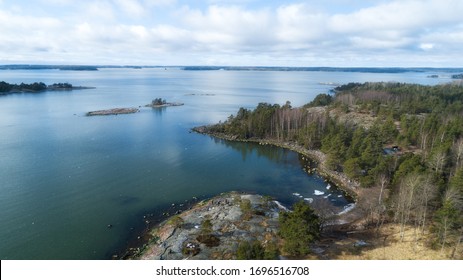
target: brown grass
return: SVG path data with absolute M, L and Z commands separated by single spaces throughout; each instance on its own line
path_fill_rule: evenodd
M 451 258 L 452 248 L 446 248 L 442 251 L 433 249 L 429 246 L 429 241 L 431 237 L 429 233 L 419 234 L 415 234 L 415 229 L 411 227 L 406 227 L 404 240 L 400 241 L 400 227 L 395 224 L 386 224 L 378 233 L 373 229 L 349 234 L 347 238 L 338 240 L 328 239 L 322 241 L 320 247 L 325 248 L 324 258 L 346 260 L 445 260 Z M 461 249 L 456 253 L 455 257 L 462 260 L 463 254 Z M 358 241 L 363 241 L 368 244 L 363 246 L 358 246 Z

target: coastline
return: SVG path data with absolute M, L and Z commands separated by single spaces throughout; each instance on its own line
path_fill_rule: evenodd
M 269 139 L 258 139 L 254 138 L 248 139 L 242 139 L 222 133 L 210 133 L 207 125 L 192 128 L 193 132 L 228 141 L 234 141 L 246 143 L 256 143 L 260 145 L 270 145 L 290 150 L 308 158 L 318 163 L 316 171 L 324 178 L 332 182 L 338 188 L 345 192 L 354 202 L 353 204 L 343 211 L 335 215 L 331 221 L 326 227 L 336 231 L 340 231 L 342 236 L 347 232 L 365 228 L 365 226 L 368 214 L 362 209 L 369 206 L 373 198 L 369 194 L 376 188 L 371 188 L 367 190 L 360 188 L 360 183 L 354 180 L 349 179 L 346 174 L 332 170 L 326 167 L 326 155 L 319 150 L 310 150 L 293 143 L 285 142 Z
M 234 225 L 242 222 L 242 216 L 239 212 L 239 203 L 233 203 L 231 196 L 242 196 L 253 197 L 253 207 L 258 208 L 257 197 L 263 198 L 258 194 L 249 194 L 235 192 L 237 191 L 218 195 L 204 200 L 198 200 L 189 207 L 166 216 L 157 222 L 149 225 L 138 238 L 139 246 L 128 248 L 123 254 L 113 256 L 113 259 L 226 259 L 234 258 L 232 252 L 237 249 L 239 238 L 232 240 L 221 237 L 228 235 L 232 236 L 236 233 L 228 232 L 232 226 L 214 226 L 215 230 L 222 229 L 214 233 L 233 250 L 222 249 L 224 253 L 218 256 L 217 250 L 205 247 L 204 244 L 200 244 L 194 239 L 199 235 L 201 219 L 212 216 L 213 225 L 231 216 Z M 367 217 L 357 205 L 359 198 L 363 197 L 358 183 L 348 179 L 345 174 L 329 170 L 324 164 L 326 156 L 320 151 L 306 149 L 293 143 L 282 143 L 274 140 L 252 139 L 241 140 L 224 134 L 208 133 L 206 126 L 192 128 L 194 132 L 229 141 L 250 142 L 284 148 L 300 154 L 318 163 L 316 171 L 323 177 L 329 180 L 342 190 L 355 201 L 354 206 L 348 210 L 334 215 L 324 228 L 329 232 L 327 236 L 331 239 L 342 239 L 351 232 L 363 229 L 363 223 Z M 289 211 L 277 201 L 271 200 L 271 207 L 264 211 L 266 217 L 278 217 L 278 211 Z M 182 255 L 182 246 L 186 246 L 185 240 L 189 240 L 191 246 L 201 249 L 204 253 L 193 256 Z M 272 240 L 279 240 L 277 235 L 278 229 L 278 219 L 272 221 Z M 242 236 L 256 233 L 240 230 Z M 255 231 L 258 226 L 254 224 L 252 227 L 246 226 L 241 228 L 251 228 Z M 260 228 L 259 232 L 265 232 L 266 228 Z M 249 235 L 245 240 L 251 239 Z
M 331 170 L 325 166 L 326 159 L 326 155 L 319 150 L 309 150 L 294 143 L 286 142 L 282 142 L 270 139 L 259 139 L 255 138 L 247 139 L 242 139 L 221 133 L 210 133 L 208 130 L 208 126 L 200 126 L 192 129 L 192 131 L 201 134 L 224 140 L 231 141 L 249 143 L 256 143 L 260 145 L 270 145 L 290 150 L 308 158 L 318 163 L 317 171 L 321 176 L 330 180 L 339 188 L 343 190 L 356 201 L 358 200 L 360 193 L 360 184 L 357 182 L 348 178 L 344 173 Z
M 130 254 L 125 254 L 123 259 L 175 259 L 179 260 L 194 259 L 227 260 L 236 258 L 237 248 L 242 237 L 247 241 L 257 240 L 264 243 L 281 244 L 282 240 L 278 237 L 278 212 L 287 211 L 278 201 L 265 199 L 266 205 L 273 205 L 263 210 L 256 201 L 264 199 L 261 195 L 230 192 L 213 197 L 196 203 L 186 210 L 152 225 L 145 233 L 143 245 Z M 374 199 L 375 188 L 363 189 L 359 187 L 359 183 L 348 179 L 345 174 L 329 170 L 324 164 L 325 156 L 321 151 L 309 150 L 292 143 L 282 143 L 274 140 L 254 139 L 241 140 L 224 134 L 210 133 L 206 131 L 207 127 L 195 127 L 192 131 L 228 141 L 250 142 L 262 145 L 271 145 L 291 150 L 318 162 L 317 170 L 322 176 L 331 180 L 339 188 L 344 190 L 355 199 L 354 207 L 348 211 L 344 211 L 331 217 L 330 221 L 325 224 L 321 239 L 310 246 L 312 253 L 303 259 L 342 259 L 347 260 L 352 259 L 413 259 L 417 260 L 428 259 L 447 259 L 450 254 L 449 249 L 442 252 L 430 248 L 426 242 L 429 233 L 422 234 L 422 238 L 417 240 L 413 228 L 406 230 L 410 240 L 404 243 L 399 236 L 400 225 L 386 220 L 384 226 L 376 227 L 368 227 L 369 215 L 365 209 Z M 213 235 L 218 237 L 219 243 L 210 246 L 202 243 L 200 238 L 203 219 L 210 219 L 212 223 Z M 252 200 L 253 214 L 247 217 L 239 202 L 244 198 Z M 278 259 L 286 259 L 285 255 L 279 255 Z M 250 225 L 245 222 L 250 220 L 255 222 Z M 274 218 L 269 222 L 263 220 L 269 218 Z M 239 197 L 237 201 L 230 196 Z M 229 224 L 224 224 L 224 220 L 228 220 Z
M 239 205 L 231 203 L 230 196 L 253 197 L 253 207 L 258 208 L 257 197 L 263 198 L 257 194 L 245 194 L 234 192 L 229 192 L 196 203 L 184 211 L 179 212 L 175 215 L 167 217 L 144 232 L 144 236 L 141 238 L 144 242 L 141 247 L 128 249 L 121 258 L 125 259 L 233 259 L 230 249 L 220 256 L 212 249 L 208 249 L 194 240 L 198 236 L 202 218 L 211 216 L 209 211 L 213 211 L 217 207 L 227 206 L 236 208 L 222 208 L 214 212 L 211 219 L 213 224 L 219 221 L 223 221 L 226 217 L 231 215 L 235 225 L 243 220 L 239 213 Z M 356 205 L 361 194 L 358 183 L 348 179 L 345 174 L 329 170 L 324 164 L 325 156 L 321 151 L 309 150 L 292 143 L 281 143 L 277 141 L 258 139 L 252 139 L 242 140 L 222 134 L 216 134 L 206 133 L 205 127 L 195 127 L 192 131 L 225 140 L 257 143 L 261 145 L 271 145 L 291 150 L 318 162 L 317 172 L 322 176 L 328 179 L 354 199 L 355 203 L 348 211 L 344 211 L 335 215 L 330 223 L 325 225 L 331 232 L 335 232 L 336 238 L 341 238 L 351 231 L 363 228 L 364 214 Z M 288 210 L 277 201 L 271 201 L 271 207 L 264 211 L 266 217 L 277 217 L 278 211 L 284 211 Z M 189 240 L 189 245 L 207 252 L 188 257 L 181 253 L 186 240 Z M 278 226 L 278 220 L 273 220 L 271 239 L 280 241 L 277 236 Z M 225 243 L 236 251 L 239 241 L 226 239 Z M 224 233 L 223 230 L 214 233 L 219 236 L 231 235 L 235 233 Z M 216 230 L 224 228 L 228 231 L 231 226 L 214 226 Z M 252 228 L 256 231 L 256 225 L 251 227 L 246 226 L 243 228 Z M 258 230 L 260 233 L 268 231 L 263 228 Z M 247 234 L 242 230 L 240 234 Z M 334 238 L 331 233 L 330 238 Z

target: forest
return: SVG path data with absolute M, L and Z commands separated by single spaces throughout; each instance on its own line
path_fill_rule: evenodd
M 55 83 L 51 85 L 47 85 L 42 82 L 36 82 L 29 84 L 23 83 L 19 84 L 11 84 L 1 80 L 0 85 L 0 95 L 4 95 L 14 93 L 35 93 L 42 92 L 48 90 L 66 90 L 75 89 L 72 84 L 66 83 Z M 79 87 L 82 88 L 84 87 Z
M 453 254 L 459 250 L 463 236 L 463 86 L 457 83 L 432 86 L 396 83 L 351 83 L 335 88 L 334 94 L 320 94 L 311 102 L 301 107 L 293 108 L 288 100 L 285 105 L 261 103 L 253 110 L 243 108 L 223 122 L 207 127 L 210 134 L 224 134 L 240 139 L 271 139 L 277 141 L 294 143 L 307 149 L 320 150 L 327 155 L 327 165 L 332 169 L 346 174 L 350 178 L 359 182 L 362 188 L 377 189 L 377 197 L 371 199 L 368 214 L 371 226 L 379 227 L 388 222 L 398 223 L 403 233 L 406 226 L 414 227 L 417 235 L 421 232 L 429 231 L 433 236 L 429 243 L 436 249 L 453 248 Z

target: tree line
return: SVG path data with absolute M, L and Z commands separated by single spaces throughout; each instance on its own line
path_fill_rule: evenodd
M 68 83 L 56 83 L 47 86 L 45 83 L 41 82 L 36 82 L 29 84 L 24 83 L 18 84 L 11 84 L 1 80 L 0 85 L 0 95 L 4 95 L 12 93 L 21 92 L 28 92 L 33 93 L 40 92 L 48 90 L 67 89 L 71 89 L 73 88 L 72 84 Z
M 351 178 L 359 181 L 364 188 L 376 187 L 378 191 L 376 200 L 371 205 L 370 214 L 372 223 L 380 227 L 386 219 L 400 224 L 402 236 L 406 226 L 414 226 L 418 233 L 430 229 L 434 234 L 434 245 L 443 247 L 452 246 L 458 250 L 463 236 L 463 86 L 456 84 L 430 86 L 396 83 L 351 83 L 335 88 L 335 95 L 320 94 L 311 102 L 299 108 L 292 108 L 290 101 L 283 105 L 262 103 L 252 110 L 242 108 L 224 122 L 210 127 L 210 132 L 231 135 L 241 139 L 269 139 L 295 143 L 309 149 L 319 149 L 327 155 L 327 164 L 331 169 L 344 172 Z M 367 125 L 354 118 L 355 115 L 373 120 Z M 391 152 L 386 152 L 387 146 Z

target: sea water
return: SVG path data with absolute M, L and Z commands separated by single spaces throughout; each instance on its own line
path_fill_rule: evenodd
M 427 73 L 374 74 L 370 73 L 255 71 L 187 71 L 177 68 L 147 68 L 143 69 L 101 69 L 97 71 L 17 70 L 0 70 L 0 81 L 19 83 L 43 82 L 47 84 L 67 82 L 77 86 L 88 86 L 94 89 L 0 96 L 0 259 L 106 259 L 119 250 L 143 227 L 145 213 L 160 213 L 176 205 L 234 190 L 269 195 L 287 206 L 298 200 L 313 201 L 322 198 L 340 211 L 351 202 L 336 188 L 328 188 L 324 178 L 306 173 L 299 154 L 279 148 L 254 144 L 229 142 L 190 132 L 191 127 L 224 121 L 241 107 L 252 109 L 260 102 L 284 104 L 288 100 L 296 107 L 311 101 L 317 94 L 330 92 L 334 84 L 370 81 L 395 81 L 428 84 L 445 82 L 449 79 L 426 79 Z M 104 109 L 140 106 L 140 112 L 136 114 L 86 117 L 86 112 Z M 170 102 L 183 102 L 185 106 L 156 109 L 142 107 L 155 98 L 163 98 Z M 322 191 L 325 196 L 317 196 Z

